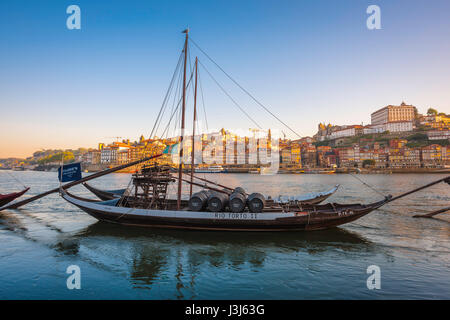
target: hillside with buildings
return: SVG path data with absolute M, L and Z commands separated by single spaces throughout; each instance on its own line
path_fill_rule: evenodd
M 281 170 L 304 170 L 322 168 L 374 168 L 378 169 L 397 168 L 445 168 L 450 165 L 450 116 L 430 108 L 425 115 L 420 114 L 414 106 L 403 103 L 398 106 L 389 105 L 371 113 L 371 124 L 366 126 L 358 125 L 331 125 L 319 124 L 317 133 L 313 136 L 295 140 L 279 139 L 278 144 Z M 272 146 L 263 139 L 258 139 L 252 143 L 253 137 L 236 135 L 223 129 L 216 133 L 200 136 L 196 150 L 201 150 L 201 158 L 195 160 L 201 163 L 216 163 L 230 169 L 245 168 L 250 170 L 265 164 L 264 158 L 271 152 Z M 145 140 L 142 136 L 138 144 L 115 143 L 108 145 L 101 144 L 98 150 L 90 151 L 82 158 L 86 164 L 120 164 L 136 160 L 150 144 L 160 143 L 159 149 L 177 142 L 177 138 L 166 140 Z M 189 136 L 185 148 L 185 155 L 189 155 L 191 151 Z M 251 161 L 252 148 L 259 155 Z M 211 144 L 215 146 L 214 150 L 206 150 Z M 170 164 L 171 159 L 166 156 L 165 161 Z M 184 163 L 190 163 L 187 158 Z
M 450 168 L 450 116 L 431 108 L 424 115 L 419 113 L 416 107 L 403 102 L 399 106 L 389 105 L 371 113 L 371 125 L 335 125 L 322 123 L 318 124 L 318 132 L 312 137 L 305 137 L 297 140 L 283 139 L 272 139 L 270 131 L 250 130 L 249 135 L 241 136 L 224 129 L 214 133 L 202 134 L 195 137 L 196 163 L 200 167 L 215 164 L 221 165 L 230 172 L 245 172 L 257 170 L 274 159 L 275 152 L 279 152 L 279 163 L 281 172 L 306 172 L 318 169 L 331 169 L 366 168 L 380 170 L 427 168 L 441 169 Z M 100 143 L 96 149 L 58 150 L 44 150 L 35 152 L 32 157 L 25 159 L 0 159 L 0 168 L 23 168 L 41 170 L 53 169 L 59 166 L 63 156 L 65 162 L 81 161 L 85 170 L 96 171 L 137 160 L 156 153 L 162 153 L 167 146 L 175 145 L 178 141 L 178 137 L 163 139 L 155 138 L 147 140 L 142 135 L 138 141 L 132 142 L 128 140 L 117 141 L 109 144 Z M 192 149 L 192 137 L 184 137 L 184 163 L 189 166 Z M 174 166 L 174 154 L 166 154 L 157 161 Z
M 317 134 L 313 137 L 318 166 L 361 167 L 365 164 L 377 168 L 443 168 L 450 165 L 450 116 L 431 108 L 427 110 L 427 115 L 419 114 L 416 107 L 402 102 L 399 106 L 389 105 L 371 113 L 371 125 L 346 125 L 342 126 L 319 124 Z

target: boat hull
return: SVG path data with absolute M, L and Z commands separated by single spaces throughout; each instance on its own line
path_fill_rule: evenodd
M 19 197 L 21 196 L 29 190 L 29 188 L 27 188 L 20 192 L 3 195 L 0 195 L 0 207 L 2 207 Z
M 335 212 L 328 211 L 282 212 L 243 213 L 221 212 L 217 213 L 209 212 L 154 210 L 138 209 L 104 205 L 100 202 L 88 202 L 64 194 L 63 198 L 100 221 L 125 225 L 158 228 L 196 230 L 239 231 L 278 231 L 296 231 L 319 230 L 335 227 L 358 219 L 384 204 L 383 201 L 373 205 L 350 209 L 340 209 Z
M 249 232 L 253 231 L 268 232 L 293 231 L 303 231 L 322 230 L 332 228 L 358 219 L 372 210 L 366 213 L 357 215 L 343 219 L 332 221 L 330 220 L 326 222 L 322 221 L 318 224 L 314 223 L 309 223 L 303 219 L 294 219 L 297 221 L 280 221 L 277 223 L 247 223 L 241 220 L 231 220 L 213 221 L 209 219 L 203 220 L 199 219 L 195 221 L 188 219 L 153 217 L 144 217 L 136 215 L 130 215 L 122 216 L 119 214 L 107 213 L 93 209 L 86 209 L 80 208 L 84 211 L 100 221 L 130 226 L 134 226 L 169 229 L 175 229 L 217 231 L 244 231 Z

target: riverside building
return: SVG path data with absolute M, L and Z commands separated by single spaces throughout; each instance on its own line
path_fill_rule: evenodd
M 415 118 L 415 112 L 416 108 L 414 106 L 405 104 L 403 101 L 400 106 L 389 105 L 376 111 L 371 114 L 371 126 L 382 125 L 394 122 L 413 122 Z

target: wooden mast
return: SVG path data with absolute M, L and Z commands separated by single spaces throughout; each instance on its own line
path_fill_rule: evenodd
M 198 71 L 197 73 L 198 67 L 198 57 L 196 57 L 195 62 L 195 80 L 194 101 L 194 110 L 193 123 L 192 144 L 191 168 L 191 176 L 190 183 L 191 181 L 190 188 L 190 196 L 192 196 L 193 186 L 194 169 L 195 149 L 195 126 L 197 118 L 196 108 L 197 96 L 197 79 Z
M 186 34 L 184 49 L 184 63 L 183 86 L 183 90 L 182 109 L 181 130 L 179 146 L 179 165 L 178 182 L 177 205 L 177 210 L 181 210 L 181 205 L 182 179 L 182 170 L 183 148 L 183 143 L 185 124 L 185 120 L 186 86 L 186 75 L 187 59 L 188 39 L 188 35 L 189 29 L 187 29 L 182 32 Z

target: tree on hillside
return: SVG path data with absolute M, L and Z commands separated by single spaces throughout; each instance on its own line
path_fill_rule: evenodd
M 406 138 L 409 141 L 423 141 L 428 140 L 428 138 L 427 134 L 421 133 L 414 133 L 416 134 L 411 135 Z
M 437 110 L 433 108 L 429 108 L 427 111 L 428 116 L 429 115 L 433 115 L 431 114 L 437 115 L 438 113 L 438 111 Z
M 74 154 L 70 151 L 61 152 L 60 153 L 56 153 L 51 155 L 47 155 L 47 156 L 37 161 L 38 164 L 43 165 L 50 163 L 56 163 L 60 162 L 62 157 L 63 157 L 64 161 L 64 163 L 69 163 L 74 161 L 75 159 Z
M 362 163 L 363 168 L 366 168 L 368 166 L 375 166 L 376 163 L 375 160 L 371 159 L 366 159 L 364 160 L 363 161 L 363 165 Z

